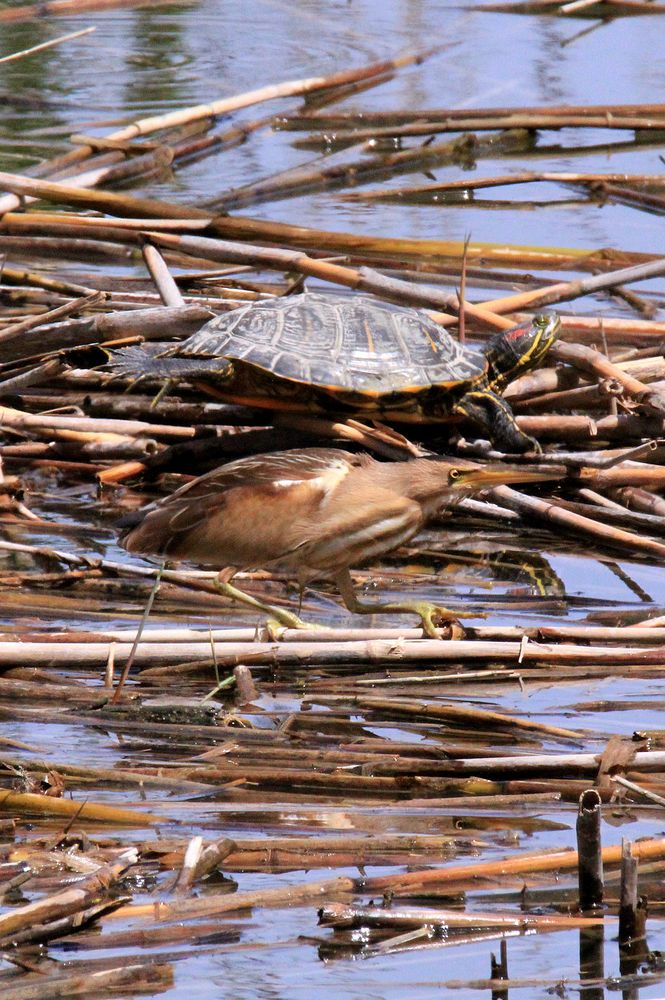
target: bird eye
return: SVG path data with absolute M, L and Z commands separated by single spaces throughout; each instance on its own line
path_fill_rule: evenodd
M 459 479 L 461 474 L 459 469 L 455 468 L 451 468 L 449 471 L 448 476 L 450 482 L 454 482 Z

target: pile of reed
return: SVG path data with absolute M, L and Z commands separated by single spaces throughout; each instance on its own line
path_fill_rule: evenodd
M 16 625 L 0 636 L 0 713 L 14 722 L 56 727 L 70 739 L 111 741 L 119 756 L 113 767 L 72 764 L 70 751 L 45 760 L 35 745 L 4 737 L 1 842 L 4 901 L 24 897 L 0 914 L 0 941 L 15 968 L 0 972 L 3 997 L 167 991 L 178 959 L 256 947 L 248 914 L 261 908 L 320 908 L 321 933 L 308 936 L 325 959 L 500 941 L 503 949 L 479 988 L 537 985 L 508 979 L 506 938 L 573 930 L 581 939 L 583 985 L 603 983 L 602 932 L 620 935 L 622 988 L 662 977 L 645 936 L 661 918 L 665 839 L 654 836 L 622 849 L 599 844 L 599 809 L 648 818 L 665 803 L 665 731 L 638 732 L 631 740 L 535 718 L 516 693 L 622 677 L 645 682 L 665 675 L 662 612 L 619 562 L 659 565 L 665 554 L 663 439 L 665 435 L 665 323 L 657 318 L 663 292 L 639 295 L 633 283 L 665 274 L 665 260 L 657 253 L 489 245 L 324 232 L 226 212 L 264 201 L 454 161 L 450 158 L 519 149 L 541 155 L 533 130 L 616 127 L 647 140 L 665 125 L 665 106 L 415 112 L 359 122 L 306 108 L 216 128 L 216 116 L 269 100 L 314 93 L 327 102 L 390 76 L 411 57 L 313 80 L 295 81 L 133 124 L 105 137 L 73 136 L 71 151 L 20 175 L 0 174 L 0 249 L 6 257 L 0 287 L 0 454 L 4 465 L 0 589 Z M 460 336 L 479 341 L 551 305 L 561 309 L 563 334 L 545 367 L 514 382 L 506 392 L 524 430 L 543 446 L 522 461 L 559 470 L 559 482 L 531 496 L 503 486 L 464 504 L 446 524 L 453 540 L 438 550 L 435 537 L 371 571 L 379 586 L 446 587 L 436 571 L 408 572 L 414 558 L 450 564 L 454 589 L 471 564 L 469 538 L 539 533 L 543 548 L 566 545 L 614 570 L 635 599 L 633 609 L 605 607 L 580 622 L 574 601 L 544 564 L 519 565 L 506 595 L 470 598 L 477 611 L 501 609 L 510 621 L 465 628 L 465 638 L 430 640 L 408 626 L 282 633 L 278 641 L 221 599 L 205 573 L 166 569 L 151 619 L 135 646 L 136 627 L 116 628 L 117 617 L 140 620 L 156 571 L 108 552 L 118 507 L 139 504 L 145 489 L 165 493 L 187 473 L 248 453 L 331 440 L 402 460 L 428 446 L 502 460 L 462 426 L 389 429 L 357 420 L 271 413 L 206 397 L 188 384 L 155 398 L 160 386 L 112 379 L 93 353 L 144 340 L 181 340 L 217 313 L 298 288 L 305 278 L 426 308 Z M 191 206 L 107 190 L 242 142 L 272 125 L 309 131 L 308 142 L 341 147 L 317 165 L 220 193 L 210 207 Z M 482 184 L 554 183 L 651 212 L 662 209 L 662 178 L 528 172 Z M 446 197 L 480 188 L 465 178 L 445 185 L 347 193 L 351 197 Z M 76 949 L 76 959 L 34 971 L 35 947 Z M 284 599 L 283 581 L 257 572 L 246 583 L 272 600 Z M 566 616 L 559 624 L 515 623 L 515 611 Z M 561 850 L 573 809 L 579 811 L 577 846 Z M 340 615 L 310 592 L 308 615 Z M 411 136 L 415 146 L 385 153 L 381 143 Z M 121 691 L 114 685 L 130 658 L 136 671 Z M 422 135 L 457 132 L 456 139 L 421 145 Z M 538 835 L 538 850 L 523 851 L 520 839 Z M 622 297 L 620 310 L 608 309 L 607 295 Z

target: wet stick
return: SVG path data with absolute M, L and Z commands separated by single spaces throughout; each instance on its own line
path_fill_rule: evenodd
M 595 788 L 584 792 L 580 798 L 576 828 L 578 860 L 579 908 L 583 912 L 600 908 L 603 903 L 603 876 L 601 834 L 601 799 Z
M 581 917 L 565 914 L 538 914 L 480 911 L 466 912 L 450 909 L 402 906 L 385 908 L 352 904 L 330 902 L 323 905 L 318 912 L 320 926 L 342 928 L 380 927 L 393 928 L 415 928 L 426 924 L 444 929 L 456 927 L 498 927 L 515 928 L 525 931 L 532 929 L 563 929 L 567 927 L 596 926 L 603 917 Z
M 615 668 L 621 664 L 645 667 L 665 664 L 665 649 L 662 644 L 653 646 L 588 646 L 571 643 L 549 644 L 534 642 L 492 642 L 422 638 L 411 640 L 384 640 L 337 642 L 297 642 L 215 643 L 215 654 L 220 665 L 232 668 L 241 662 L 253 667 L 272 666 L 306 668 L 313 665 L 355 664 L 384 665 L 424 662 L 440 663 L 486 660 L 503 662 L 511 669 L 543 664 L 604 665 L 610 659 Z M 90 666 L 106 662 L 110 649 L 109 642 L 85 642 L 77 643 L 0 641 L 0 665 L 26 664 L 44 666 L 82 665 Z M 137 650 L 136 663 L 138 667 L 168 672 L 174 665 L 194 659 L 210 662 L 211 654 L 210 642 L 202 641 L 174 645 L 160 642 L 142 643 Z M 162 579 L 181 583 L 215 597 L 218 593 L 208 580 L 192 578 L 165 570 Z M 104 565 L 130 576 L 154 577 L 155 569 L 105 561 Z M 115 646 L 116 663 L 124 663 L 132 647 L 131 642 L 117 642 Z M 47 554 L 53 550 L 13 544 L 13 551 L 36 551 Z M 218 598 L 217 609 L 225 606 L 222 598 Z M 2 542 L 0 548 L 6 549 L 10 543 Z
M 590 339 L 597 343 L 604 333 L 608 340 L 618 340 L 624 343 L 628 338 L 633 345 L 647 344 L 655 339 L 660 340 L 665 336 L 665 323 L 657 321 L 611 317 L 606 318 L 574 315 L 563 315 L 561 319 L 561 327 L 563 332 L 575 335 L 575 339 L 583 338 Z
M 28 318 L 20 322 L 7 326 L 0 330 L 0 346 L 13 339 L 21 337 L 24 333 L 33 328 L 55 321 L 103 302 L 106 297 L 104 292 L 93 292 L 76 300 L 64 304 L 46 312 Z
M 646 936 L 646 923 L 648 912 L 648 904 L 646 896 L 638 896 L 638 861 L 633 855 L 631 841 L 622 841 L 622 853 L 619 916 L 619 933 L 620 967 L 622 975 L 635 974 L 641 962 L 647 960 L 649 953 Z
M 114 959 L 115 965 L 109 968 L 72 975 L 64 975 L 59 971 L 41 976 L 37 983 L 32 982 L 14 986 L 7 985 L 3 990 L 3 1000 L 39 1000 L 46 996 L 56 997 L 75 996 L 99 997 L 120 993 L 125 995 L 158 994 L 174 988 L 174 972 L 172 964 L 166 961 L 158 962 L 143 962 L 135 955 L 121 960 Z M 166 2 L 166 0 L 130 0 L 133 5 L 147 6 Z
M 657 643 L 665 638 L 665 630 L 654 621 L 653 627 L 636 625 L 624 626 L 580 625 L 495 625 L 465 626 L 469 638 L 476 640 L 518 642 L 523 639 L 558 641 L 578 641 L 583 645 L 605 642 L 609 644 L 630 642 L 636 645 Z M 280 636 L 280 643 L 344 641 L 352 642 L 399 639 L 412 640 L 421 637 L 421 630 L 416 628 L 380 627 L 376 628 L 362 627 L 355 628 L 331 627 L 324 632 L 320 630 L 285 629 Z M 172 644 L 199 641 L 252 643 L 265 637 L 263 632 L 252 627 L 232 627 L 205 629 L 164 626 L 147 627 L 142 634 L 142 643 L 161 642 Z M 52 634 L 60 642 L 69 641 L 78 643 L 106 641 L 125 642 L 132 641 L 136 630 L 132 628 L 105 628 L 103 632 L 62 628 Z M 40 641 L 40 632 L 27 632 L 23 641 Z M 0 640 L 6 640 L 9 635 L 0 631 Z M 51 521 L 49 530 L 55 530 Z
M 139 827 L 163 821 L 164 817 L 154 813 L 117 807 L 103 803 L 80 801 L 37 794 L 8 791 L 0 791 L 0 809 L 8 810 L 16 814 L 28 816 L 65 817 L 79 821 L 118 823 L 126 826 Z M 0 914 L 0 934 L 6 933 L 6 927 Z
M 0 22 L 17 22 L 41 18 L 47 16 L 67 16 L 76 15 L 84 12 L 101 11 L 117 8 L 161 6 L 166 4 L 168 0 L 48 0 L 42 3 L 15 7 L 0 11 Z
M 263 87 L 227 98 L 138 120 L 104 137 L 112 141 L 124 141 L 155 132 L 176 128 L 203 119 L 212 119 L 255 104 L 276 99 L 302 95 L 361 80 L 383 75 L 387 71 L 421 61 L 425 54 L 408 53 L 390 60 L 385 60 L 350 70 L 345 70 L 323 77 L 314 77 L 288 81 Z M 40 163 L 34 172 L 43 175 L 49 175 L 81 163 L 94 154 L 94 148 L 87 145 L 79 145 L 69 152 Z M 20 20 L 38 9 L 33 6 L 0 12 L 0 20 Z M 21 199 L 11 195 L 0 199 L 0 214 L 21 207 Z M 60 0 L 70 8 L 78 5 L 72 0 Z M 55 11 L 57 7 L 57 1 L 46 6 Z M 39 14 L 44 12 L 44 6 L 39 6 Z
M 150 244 L 145 244 L 142 249 L 143 257 L 164 306 L 171 307 L 181 307 L 185 305 L 185 301 L 162 256 L 156 248 Z
M 577 850 L 565 850 L 530 854 L 515 854 L 504 859 L 446 866 L 438 869 L 400 873 L 366 879 L 364 883 L 364 890 L 369 894 L 388 890 L 397 895 L 411 895 L 433 887 L 454 884 L 465 885 L 470 884 L 480 878 L 496 878 L 513 874 L 521 877 L 542 872 L 559 872 L 576 869 L 580 859 Z M 665 839 L 650 839 L 634 845 L 638 858 L 652 859 L 665 857 Z M 621 859 L 621 846 L 604 847 L 601 855 L 603 864 L 619 864 Z
M 512 154 L 526 151 L 531 144 L 531 136 L 520 131 L 502 133 L 481 139 L 471 135 L 437 144 L 425 144 L 396 152 L 380 153 L 371 145 L 350 148 L 323 157 L 320 162 L 286 171 L 276 176 L 225 193 L 206 204 L 216 212 L 226 212 L 250 205 L 325 189 L 335 189 L 371 179 L 389 178 L 395 174 L 457 162 L 462 155 L 471 151 L 475 159 L 503 152 Z
M 21 930 L 0 939 L 0 949 L 14 949 L 28 945 L 37 945 L 78 932 L 90 926 L 107 914 L 125 903 L 129 897 L 118 897 L 114 899 L 110 899 L 63 917 L 57 917 Z
M 4 331 L 0 331 L 0 342 L 3 360 L 29 357 L 35 360 L 51 352 L 92 344 L 110 344 L 139 337 L 143 340 L 162 340 L 166 331 L 173 336 L 187 337 L 195 332 L 212 317 L 211 311 L 204 306 L 190 304 L 179 307 L 164 307 L 156 306 L 126 310 L 115 310 L 105 313 L 97 313 L 78 319 L 70 319 L 44 323 L 47 314 L 42 313 L 39 318 L 41 322 L 36 325 L 31 322 L 30 331 L 25 330 L 18 337 L 10 336 L 2 345 L 2 335 Z M 76 304 L 76 309 L 82 308 L 80 298 Z M 74 311 L 73 304 L 67 311 Z
M 665 517 L 665 500 L 653 493 L 635 487 L 625 486 L 608 490 L 608 496 L 617 500 L 629 509 L 660 517 Z
M 581 515 L 588 515 L 599 521 L 638 531 L 641 530 L 662 536 L 665 532 L 665 522 L 662 518 L 651 515 L 642 515 L 623 509 L 619 505 L 612 507 L 606 504 L 592 503 L 577 503 L 560 499 L 558 502 L 560 506 Z M 581 494 L 589 491 L 580 491 Z
M 623 386 L 614 379 L 602 379 L 594 385 L 586 385 L 571 389 L 547 393 L 521 401 L 513 408 L 520 414 L 536 413 L 540 411 L 553 412 L 565 412 L 585 410 L 595 411 L 600 408 L 606 408 L 608 403 L 611 399 L 620 397 L 623 393 Z
M 580 344 L 557 343 L 551 348 L 554 359 L 568 363 L 600 378 L 611 379 L 619 383 L 625 393 L 644 406 L 659 415 L 665 414 L 665 399 L 658 386 L 650 387 L 619 366 L 614 364 L 598 351 Z
M 619 942 L 621 948 L 627 948 L 636 937 L 637 921 L 638 889 L 638 862 L 632 853 L 632 843 L 623 839 L 622 844 L 621 873 L 620 904 L 619 911 Z
M 593 6 L 585 6 L 584 10 L 579 11 L 578 16 L 612 16 L 627 15 L 660 14 L 665 13 L 665 7 L 650 0 L 597 0 Z M 497 2 L 483 3 L 470 7 L 471 10 L 523 14 L 554 14 L 570 17 L 575 11 L 567 13 L 562 8 L 561 0 L 515 0 L 515 2 Z
M 501 981 L 509 979 L 507 955 L 507 940 L 503 938 L 500 943 L 500 952 L 498 961 L 494 953 L 491 953 L 490 960 L 490 976 L 493 981 Z M 508 989 L 498 988 L 492 988 L 492 1000 L 509 1000 Z
M 344 143 L 393 138 L 418 137 L 450 132 L 472 133 L 495 130 L 557 130 L 563 128 L 579 128 L 635 130 L 662 130 L 665 126 L 665 114 L 639 116 L 599 114 L 595 116 L 589 115 L 564 114 L 550 115 L 545 110 L 538 113 L 518 112 L 502 116 L 491 116 L 475 115 L 470 110 L 465 118 L 415 120 L 409 123 L 381 126 L 360 126 L 347 130 L 339 129 L 332 135 L 335 143 Z M 324 145 L 329 133 L 312 133 L 306 141 L 308 146 L 320 144 Z M 295 143 L 296 147 L 304 143 Z
M 464 242 L 376 237 L 360 233 L 349 233 L 310 229 L 306 227 L 239 216 L 218 216 L 187 206 L 78 187 L 4 172 L 0 174 L 0 185 L 20 194 L 98 210 L 121 216 L 149 217 L 154 216 L 160 219 L 192 220 L 204 225 L 221 238 L 247 240 L 264 240 L 284 245 L 293 244 L 302 248 L 344 253 L 379 253 L 399 255 L 403 259 L 425 256 L 461 260 L 464 250 Z M 573 248 L 547 248 L 473 242 L 468 247 L 469 264 L 479 260 L 523 268 L 571 267 L 582 270 L 608 269 L 617 264 L 624 266 L 658 259 L 658 255 L 614 250 L 597 251 Z M 647 329 L 665 328 L 665 324 L 652 324 L 642 321 Z M 5 206 L 1 201 L 0 211 L 14 211 L 15 205 Z M 622 324 L 627 328 L 628 321 L 622 319 Z M 607 321 L 607 328 L 611 330 L 611 321 Z
M 446 308 L 458 312 L 459 304 L 456 296 L 437 289 L 386 277 L 376 270 L 365 267 L 357 269 L 313 258 L 302 252 L 280 248 L 268 248 L 235 242 L 196 237 L 179 236 L 153 232 L 148 234 L 152 242 L 159 246 L 202 255 L 216 261 L 254 265 L 285 270 L 290 270 L 361 291 L 372 292 L 387 299 L 409 305 L 431 307 L 435 309 Z M 477 317 L 496 328 L 501 329 L 515 325 L 510 321 L 494 315 L 484 305 L 476 306 L 465 302 L 465 313 Z
M 41 428 L 52 431 L 63 430 L 73 432 L 99 434 L 119 434 L 125 436 L 146 436 L 186 439 L 194 438 L 196 432 L 194 428 L 178 425 L 150 424 L 146 422 L 115 419 L 93 418 L 72 416 L 28 414 L 8 407 L 0 406 L 0 426 L 11 427 L 18 429 Z
M 337 196 L 346 201 L 403 200 L 411 197 L 480 190 L 490 188 L 542 182 L 556 182 L 564 184 L 602 184 L 619 183 L 638 186 L 665 186 L 665 179 L 659 174 L 609 174 L 542 171 L 525 171 L 520 173 L 506 174 L 483 178 L 467 178 L 451 181 L 440 181 L 408 186 L 372 189 L 358 192 L 346 192 Z M 665 116 L 665 105 L 662 114 Z
M 576 533 L 580 533 L 599 539 L 609 546 L 635 552 L 647 552 L 665 560 L 665 544 L 600 522 L 589 517 L 581 515 L 560 506 L 555 502 L 521 494 L 508 487 L 497 487 L 488 492 L 495 501 L 521 513 L 527 514 L 568 529 Z
M 319 128 L 329 130 L 341 130 L 363 124 L 381 127 L 392 125 L 407 125 L 413 121 L 456 121 L 468 119 L 470 115 L 480 118 L 500 118 L 522 114 L 539 115 L 553 122 L 573 115 L 578 118 L 595 118 L 604 117 L 606 121 L 613 116 L 642 116 L 665 117 L 665 103 L 620 104 L 539 106 L 511 106 L 478 108 L 471 110 L 466 108 L 424 109 L 423 108 L 382 110 L 366 109 L 360 112 L 352 111 L 318 112 L 310 115 L 303 111 L 276 119 L 280 128 L 294 130 L 309 130 Z
M 487 877 L 494 879 L 513 874 L 521 878 L 528 874 L 573 870 L 578 864 L 578 854 L 574 849 L 533 854 L 520 853 L 500 860 L 450 865 L 435 869 L 398 873 L 391 875 L 358 879 L 345 877 L 271 889 L 240 892 L 219 897 L 180 900 L 174 905 L 162 902 L 143 904 L 131 904 L 118 910 L 111 917 L 115 919 L 145 917 L 156 921 L 197 919 L 204 916 L 258 906 L 279 907 L 309 905 L 318 900 L 329 900 L 352 894 L 367 896 L 389 891 L 397 895 L 410 895 L 439 886 L 460 885 L 472 885 L 479 878 Z M 642 840 L 634 846 L 641 859 L 665 858 L 665 840 L 661 839 Z M 616 865 L 620 860 L 620 847 L 603 848 L 603 863 Z
M 544 397 L 559 398 L 554 394 L 592 388 L 589 384 L 588 375 L 599 377 L 603 380 L 617 381 L 620 386 L 625 375 L 645 383 L 662 380 L 665 376 L 665 358 L 659 357 L 620 361 L 614 360 L 610 361 L 602 354 L 602 367 L 594 373 L 593 363 L 586 363 L 580 354 L 575 368 L 568 365 L 555 368 L 541 368 L 536 371 L 518 378 L 507 386 L 503 396 L 513 405 L 521 403 L 530 407 L 538 406 Z M 620 379 L 613 379 L 614 371 L 610 372 L 604 365 L 609 364 L 622 373 Z M 574 350 L 580 345 L 568 345 Z M 638 392 L 637 384 L 633 383 Z
M 544 306 L 573 299 L 631 281 L 644 280 L 665 273 L 665 259 L 660 258 L 643 264 L 574 281 L 558 283 L 552 286 L 488 301 L 484 304 L 488 310 L 500 313 L 523 309 L 540 308 Z
M 545 415 L 519 415 L 516 420 L 520 429 L 542 441 L 597 443 L 605 441 L 626 443 L 630 441 L 658 438 L 665 433 L 665 423 L 661 417 L 645 417 L 629 414 L 596 418 L 589 415 L 571 415 L 551 413 Z M 599 470 L 589 470 L 589 476 L 596 480 L 595 487 L 601 482 L 607 486 L 629 485 L 648 488 L 659 488 L 663 482 L 660 472 L 652 466 L 641 468 L 636 465 L 629 469 L 607 470 L 603 473 Z
M 606 200 L 624 204 L 649 211 L 661 213 L 665 211 L 665 197 L 626 186 L 603 181 L 589 184 L 590 192 L 600 200 Z
M 95 25 L 81 30 L 69 33 L 36 45 L 24 50 L 12 53 L 6 56 L 0 57 L 0 64 L 16 60 L 22 58 L 75 39 L 88 35 L 96 30 Z M 2 20 L 2 12 L 0 12 L 0 20 Z
M 579 732 L 551 726 L 531 720 L 482 710 L 438 703 L 427 703 L 403 700 L 398 700 L 376 697 L 356 696 L 348 699 L 353 705 L 366 710 L 381 710 L 390 714 L 404 714 L 456 723 L 464 722 L 468 725 L 523 729 L 560 739 L 580 741 L 582 736 Z M 312 695 L 305 702 L 322 703 L 331 703 L 334 697 Z M 341 695 L 340 700 L 347 701 L 347 696 Z

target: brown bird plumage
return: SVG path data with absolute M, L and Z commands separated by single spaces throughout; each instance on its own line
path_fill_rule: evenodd
M 131 553 L 160 555 L 170 559 L 186 559 L 221 570 L 217 585 L 224 594 L 268 611 L 279 623 L 298 627 L 304 624 L 293 614 L 261 603 L 228 584 L 235 571 L 266 566 L 293 574 L 302 586 L 316 578 L 333 577 L 349 610 L 362 613 L 411 611 L 420 616 L 426 633 L 436 635 L 435 620 L 454 617 L 450 611 L 422 602 L 367 604 L 357 599 L 348 569 L 362 561 L 381 555 L 408 541 L 438 509 L 493 484 L 551 478 L 524 468 L 427 459 L 398 463 L 381 463 L 368 456 L 326 448 L 286 451 L 243 458 L 220 467 L 200 477 L 134 516 L 135 523 L 121 536 L 121 544 Z

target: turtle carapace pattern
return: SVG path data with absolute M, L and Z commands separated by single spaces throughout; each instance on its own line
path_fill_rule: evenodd
M 558 335 L 558 316 L 537 316 L 534 320 L 495 335 L 483 353 L 463 346 L 423 310 L 391 305 L 369 296 L 306 292 L 302 294 L 254 302 L 214 318 L 186 340 L 158 354 L 145 347 L 126 348 L 113 354 L 112 367 L 119 374 L 194 382 L 229 402 L 279 409 L 369 415 L 409 422 L 440 422 L 466 415 L 504 451 L 521 452 L 534 447 L 535 442 L 518 428 L 511 410 L 499 394 L 511 379 L 537 365 Z

